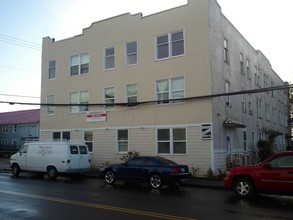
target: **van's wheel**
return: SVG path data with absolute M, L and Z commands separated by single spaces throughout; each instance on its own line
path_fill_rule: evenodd
M 57 178 L 58 172 L 55 167 L 51 166 L 52 167 L 48 167 L 47 171 L 49 178 L 53 180 Z
M 248 198 L 254 195 L 256 191 L 255 188 L 254 184 L 250 179 L 245 177 L 241 177 L 241 178 L 236 179 L 233 184 L 233 190 L 236 196 L 242 198 Z
M 19 176 L 20 172 L 20 166 L 19 168 L 18 164 L 13 164 L 12 167 L 12 172 L 13 176 L 17 176 L 15 177 Z

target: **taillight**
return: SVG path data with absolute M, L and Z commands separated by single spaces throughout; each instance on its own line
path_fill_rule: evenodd
M 180 169 L 176 167 L 177 168 L 172 168 L 171 171 L 172 174 L 176 174 L 180 172 L 179 171 Z

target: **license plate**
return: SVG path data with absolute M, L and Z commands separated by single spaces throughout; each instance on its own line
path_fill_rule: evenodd
M 183 174 L 185 172 L 185 168 L 181 168 L 180 170 Z

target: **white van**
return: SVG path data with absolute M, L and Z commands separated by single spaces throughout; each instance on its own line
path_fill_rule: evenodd
M 50 179 L 55 179 L 59 173 L 78 173 L 87 172 L 90 168 L 90 156 L 88 150 L 87 145 L 82 142 L 68 142 L 62 141 L 58 142 L 56 141 L 46 142 L 35 141 L 31 142 L 26 142 L 17 153 L 11 156 L 10 161 L 10 165 L 14 176 L 18 176 L 21 171 L 34 172 L 47 173 Z

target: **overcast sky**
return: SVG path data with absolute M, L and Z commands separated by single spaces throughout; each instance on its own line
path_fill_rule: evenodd
M 0 112 L 17 111 L 23 109 L 28 109 L 37 108 L 40 106 L 15 105 L 3 104 L 1 101 L 20 102 L 39 103 L 41 70 L 41 50 L 42 38 L 46 36 L 59 40 L 81 34 L 83 29 L 88 27 L 94 22 L 128 12 L 134 14 L 142 12 L 144 16 L 181 5 L 186 4 L 187 0 L 76 0 L 0 0 L 0 80 L 1 84 L 0 89 Z M 261 50 L 270 61 L 273 68 L 284 81 L 293 82 L 293 64 L 292 60 L 293 42 L 293 32 L 292 28 L 293 14 L 293 0 L 218 0 L 224 14 L 251 44 L 257 50 Z

